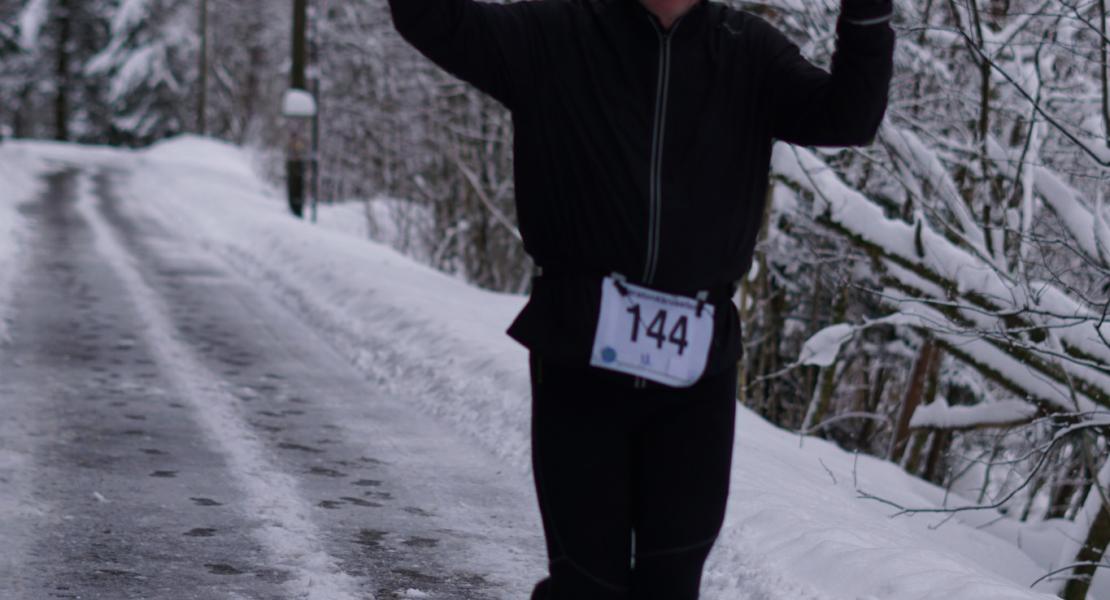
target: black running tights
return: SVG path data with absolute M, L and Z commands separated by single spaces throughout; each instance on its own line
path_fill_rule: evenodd
M 629 386 L 630 377 L 589 367 L 577 368 L 557 364 L 531 355 L 533 404 L 532 441 L 534 475 L 548 548 L 550 576 L 537 584 L 531 600 L 697 600 L 704 562 L 721 529 L 727 500 L 734 430 L 736 369 L 707 377 L 691 388 L 677 389 L 651 384 L 644 390 Z

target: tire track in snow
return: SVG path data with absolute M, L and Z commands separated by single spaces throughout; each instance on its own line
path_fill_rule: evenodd
M 285 584 L 294 597 L 309 600 L 353 600 L 367 597 L 359 592 L 360 580 L 343 572 L 336 559 L 325 551 L 317 528 L 310 518 L 311 505 L 302 498 L 295 479 L 275 466 L 268 457 L 266 448 L 236 408 L 237 399 L 220 385 L 221 378 L 204 366 L 178 338 L 163 301 L 143 279 L 132 257 L 107 221 L 97 210 L 103 199 L 97 198 L 88 172 L 80 174 L 78 211 L 93 232 L 97 250 L 117 274 L 134 302 L 146 327 L 143 333 L 166 377 L 191 406 L 194 417 L 215 448 L 225 456 L 232 475 L 244 494 L 251 515 L 263 522 L 256 532 L 258 540 L 271 556 L 275 566 L 286 569 L 295 576 Z

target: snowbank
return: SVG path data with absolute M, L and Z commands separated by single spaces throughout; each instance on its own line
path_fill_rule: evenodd
M 40 189 L 37 173 L 43 168 L 43 161 L 26 149 L 9 143 L 0 143 L 0 353 L 8 338 L 7 307 L 14 288 L 14 279 L 19 270 L 17 263 L 20 251 L 20 238 L 26 228 L 18 211 L 19 204 L 33 199 Z
M 42 516 L 44 507 L 41 500 L 32 497 L 29 473 L 33 470 L 32 449 L 36 443 L 24 419 L 18 414 L 5 414 L 0 419 L 0 539 L 5 544 L 0 553 L 0 573 L 19 573 L 21 556 L 30 550 L 19 542 L 28 538 L 27 516 Z M 15 287 L 15 281 L 21 270 L 21 245 L 27 224 L 18 210 L 19 205 L 34 198 L 40 192 L 36 175 L 43 167 L 43 161 L 26 149 L 5 142 L 0 144 L 0 361 L 6 360 L 5 353 L 9 351 L 8 326 L 9 306 Z M 0 378 L 0 393 L 3 393 L 4 381 Z
M 232 146 L 186 137 L 134 155 L 117 154 L 134 168 L 127 198 L 135 209 L 194 232 L 197 244 L 222 257 L 245 276 L 267 287 L 359 366 L 373 384 L 418 400 L 422 408 L 478 441 L 513 469 L 519 485 L 528 487 L 528 388 L 526 352 L 503 334 L 525 298 L 481 291 L 406 258 L 382 245 L 295 220 L 287 215 L 283 200 L 250 174 L 250 160 Z M 892 508 L 858 498 L 857 487 L 907 506 L 942 506 L 945 491 L 908 476 L 896 466 L 870 457 L 855 457 L 830 444 L 779 430 L 749 411 L 740 410 L 727 528 L 711 559 L 704 586 L 707 600 L 1033 600 L 1053 597 L 1028 589 L 1057 556 L 1044 548 L 1061 540 L 1047 533 L 1038 546 L 1040 565 L 1015 545 L 987 532 L 993 520 L 1008 532 L 1019 526 L 996 513 L 971 513 L 937 527 L 940 515 L 892 518 Z M 1107 598 L 1102 580 L 1093 597 Z

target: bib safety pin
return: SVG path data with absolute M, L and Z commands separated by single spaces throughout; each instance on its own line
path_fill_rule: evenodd
M 696 298 L 698 301 L 696 312 L 696 318 L 700 319 L 703 310 L 708 300 L 709 292 L 705 290 L 698 292 Z
M 610 276 L 613 280 L 614 284 L 618 291 L 621 295 L 627 297 L 630 293 L 628 289 L 625 284 L 627 283 L 627 278 L 623 275 L 619 273 L 614 273 Z

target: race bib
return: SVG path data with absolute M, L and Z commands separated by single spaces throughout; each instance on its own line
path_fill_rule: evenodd
M 624 373 L 675 387 L 689 387 L 698 381 L 704 372 L 713 335 L 714 309 L 712 305 L 694 298 L 669 294 L 618 281 L 608 276 L 602 283 L 602 298 L 590 365 Z

